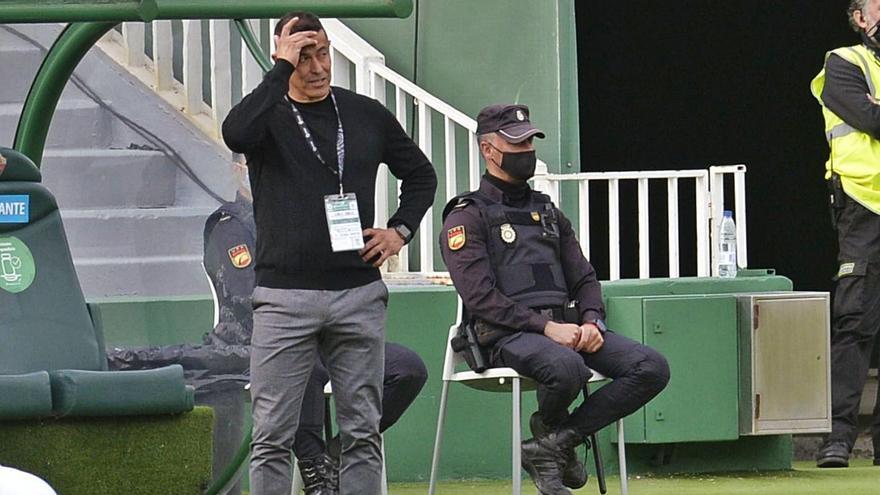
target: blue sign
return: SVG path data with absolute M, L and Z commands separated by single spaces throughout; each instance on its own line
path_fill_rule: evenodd
M 29 223 L 29 195 L 0 195 L 0 223 Z

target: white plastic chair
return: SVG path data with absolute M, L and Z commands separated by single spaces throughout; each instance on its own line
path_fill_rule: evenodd
M 325 401 L 325 440 L 332 438 L 332 430 L 330 414 L 330 406 L 329 402 L 332 395 L 332 384 L 328 381 L 325 385 L 324 389 Z M 291 495 L 299 495 L 303 488 L 303 481 L 297 465 L 297 460 L 294 456 L 293 469 L 293 479 Z M 385 460 L 384 441 L 384 436 L 382 434 L 380 447 L 381 451 L 382 461 L 381 495 L 388 495 L 387 478 L 387 473 Z
M 465 361 L 460 354 L 452 350 L 451 341 L 457 334 L 462 315 L 462 304 L 459 297 L 456 323 L 450 327 L 448 335 L 442 377 L 442 387 L 429 486 L 429 495 L 434 495 L 437 482 L 440 452 L 445 421 L 449 384 L 456 382 L 474 389 L 491 392 L 512 392 L 512 479 L 514 495 L 521 495 L 522 486 L 521 467 L 521 394 L 523 390 L 534 390 L 538 387 L 536 382 L 508 367 L 488 369 L 481 374 L 470 370 L 456 372 L 456 368 Z M 617 420 L 618 436 L 618 449 L 621 495 L 628 495 L 623 420 Z M 608 379 L 594 370 L 590 383 Z M 593 438 L 594 455 L 598 455 L 598 446 Z

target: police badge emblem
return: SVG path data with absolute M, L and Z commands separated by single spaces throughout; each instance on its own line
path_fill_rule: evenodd
M 459 225 L 452 228 L 448 229 L 447 236 L 449 250 L 456 251 L 462 248 L 466 243 L 466 235 L 465 228 L 463 225 Z
M 533 221 L 538 222 L 540 221 L 540 215 L 538 212 L 534 211 L 532 212 L 531 213 L 531 217 Z
M 252 257 L 246 244 L 240 244 L 229 249 L 228 252 L 229 257 L 232 264 L 235 268 L 242 269 L 248 267 L 252 261 Z
M 516 233 L 514 229 L 511 224 L 505 223 L 500 226 L 500 232 L 501 238 L 505 243 L 509 244 L 513 243 L 516 239 Z

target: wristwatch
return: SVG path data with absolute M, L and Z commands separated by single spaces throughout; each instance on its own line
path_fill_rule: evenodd
M 405 245 L 407 243 L 411 240 L 412 235 L 412 231 L 404 224 L 401 223 L 394 226 L 393 228 L 402 239 Z
M 607 327 L 602 319 L 594 319 L 592 320 L 588 320 L 583 323 L 590 323 L 595 325 L 600 331 L 603 335 L 607 330 Z

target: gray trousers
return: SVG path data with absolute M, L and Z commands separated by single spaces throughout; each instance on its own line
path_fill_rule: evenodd
M 257 287 L 254 292 L 254 328 L 251 346 L 251 392 L 253 404 L 253 441 L 251 446 L 250 487 L 252 495 L 288 495 L 291 488 L 291 453 L 305 389 L 319 352 L 324 359 L 332 384 L 342 445 L 340 480 L 340 494 L 379 494 L 382 467 L 379 428 L 384 368 L 384 332 L 388 291 L 382 280 L 361 287 L 337 291 L 276 289 Z

